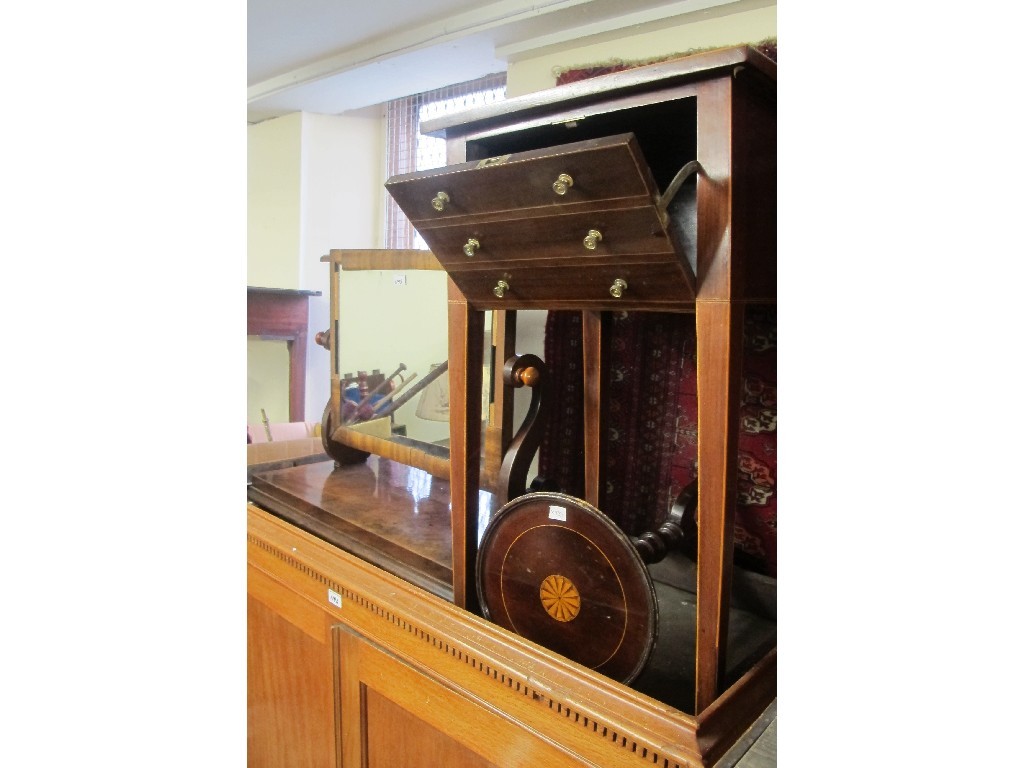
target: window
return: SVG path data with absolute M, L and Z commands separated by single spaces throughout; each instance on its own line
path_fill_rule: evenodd
M 420 123 L 447 114 L 505 99 L 506 73 L 495 73 L 478 79 L 390 101 L 387 106 L 387 176 L 440 167 L 446 164 L 445 140 L 421 135 Z M 404 214 L 388 194 L 386 201 L 385 247 L 400 249 L 410 248 L 427 249 L 426 244 L 413 228 Z

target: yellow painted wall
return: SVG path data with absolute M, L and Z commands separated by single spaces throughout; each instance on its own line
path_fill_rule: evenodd
M 307 353 L 306 398 L 306 421 L 319 421 L 330 395 L 330 361 L 328 352 L 313 341 L 315 332 L 328 329 L 330 322 L 330 267 L 319 260 L 333 248 L 380 248 L 383 240 L 384 152 L 384 115 L 382 107 L 375 107 L 338 116 L 304 113 L 303 130 L 302 176 L 303 218 L 299 251 L 301 277 L 304 289 L 321 291 L 321 296 L 310 298 L 310 330 Z
M 280 340 L 260 340 L 249 336 L 247 343 L 247 425 L 257 425 L 261 424 L 261 408 L 265 410 L 269 421 L 273 423 L 289 421 L 288 406 L 288 373 L 289 358 L 286 341 Z

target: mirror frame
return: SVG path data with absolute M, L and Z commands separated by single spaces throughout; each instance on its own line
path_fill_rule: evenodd
M 440 263 L 430 251 L 407 249 L 333 249 L 320 261 L 330 263 L 330 330 L 328 348 L 331 358 L 330 398 L 321 427 L 326 452 L 340 464 L 352 464 L 366 459 L 365 454 L 373 454 L 418 468 L 445 479 L 450 478 L 450 458 L 436 455 L 407 444 L 396 443 L 386 438 L 367 434 L 340 424 L 343 399 L 342 378 L 337 366 L 339 355 L 336 347 L 340 317 L 339 283 L 343 272 L 374 270 L 425 270 L 444 271 Z

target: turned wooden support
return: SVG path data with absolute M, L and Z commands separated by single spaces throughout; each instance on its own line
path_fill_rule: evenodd
M 547 386 L 546 366 L 540 358 L 531 354 L 509 356 L 503 370 L 504 384 L 514 388 L 529 386 L 532 390 L 531 404 L 521 427 L 513 439 L 500 467 L 497 490 L 498 507 L 526 493 L 526 476 L 534 455 L 539 447 L 543 435 L 544 421 L 547 411 L 547 398 L 544 392 Z
M 337 466 L 342 466 L 364 462 L 370 453 L 340 443 L 332 438 L 333 433 L 337 426 L 334 420 L 330 401 L 329 400 L 322 415 L 321 430 L 321 440 L 325 453 L 335 460 Z
M 696 498 L 696 479 L 682 490 L 676 499 L 667 518 L 656 530 L 643 533 L 631 539 L 641 558 L 647 564 L 658 563 L 671 551 L 683 548 L 684 544 L 689 547 L 694 547 Z

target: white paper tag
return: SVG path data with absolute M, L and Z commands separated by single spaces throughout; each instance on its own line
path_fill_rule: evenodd
M 567 518 L 566 515 L 566 507 L 549 505 L 549 519 L 565 522 Z
M 328 589 L 328 599 L 329 603 L 337 607 L 342 607 L 342 599 L 341 595 L 332 589 Z

